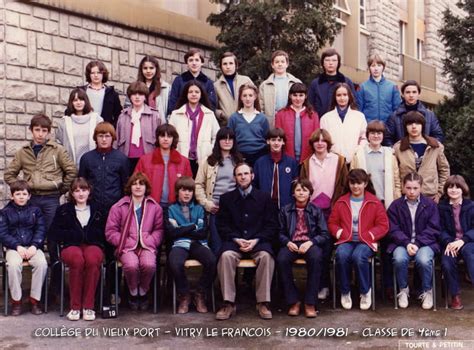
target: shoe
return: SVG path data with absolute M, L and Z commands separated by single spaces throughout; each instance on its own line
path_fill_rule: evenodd
M 408 301 L 409 295 L 409 288 L 407 287 L 402 289 L 401 289 L 399 293 L 397 294 L 398 304 L 399 307 L 404 309 L 408 307 L 409 303 Z
M 139 305 L 138 296 L 132 296 L 130 295 L 128 302 L 129 306 L 132 311 L 138 311 Z
M 319 290 L 318 295 L 318 299 L 321 300 L 326 300 L 329 296 L 329 288 L 321 288 L 323 289 Z
M 13 303 L 12 306 L 12 310 L 11 315 L 14 316 L 19 316 L 22 312 L 22 304 L 20 303 Z
M 196 308 L 196 311 L 200 313 L 207 313 L 208 311 L 207 307 L 204 293 L 200 292 L 196 292 L 194 295 L 193 302 Z
M 298 316 L 300 313 L 300 308 L 301 304 L 300 302 L 294 303 L 296 304 L 291 305 L 288 311 L 288 316 Z
M 352 308 L 352 301 L 350 292 L 346 294 L 341 294 L 341 305 L 342 305 L 344 309 L 349 310 Z
M 372 301 L 371 289 L 369 289 L 369 291 L 365 294 L 361 294 L 360 297 L 360 309 L 363 310 L 367 310 L 371 307 Z
M 149 305 L 148 296 L 146 295 L 142 296 L 139 296 L 139 310 L 142 311 L 147 311 L 149 307 Z
M 36 304 L 31 304 L 31 308 L 30 310 L 33 315 L 39 315 L 43 314 L 43 312 L 39 303 L 34 303 Z
M 78 310 L 73 310 L 71 309 L 67 315 L 66 318 L 71 321 L 78 321 L 80 318 L 80 311 Z
M 314 305 L 305 304 L 304 308 L 305 310 L 305 317 L 310 318 L 315 318 L 317 315 L 317 311 Z
M 236 314 L 236 308 L 234 304 L 229 302 L 225 302 L 223 306 L 221 308 L 216 314 L 216 319 L 219 320 L 225 320 L 230 319 L 230 317 Z
M 91 309 L 83 309 L 83 320 L 86 321 L 94 321 L 96 317 L 95 316 L 95 311 Z
M 432 289 L 422 293 L 419 298 L 420 299 L 422 300 L 422 308 L 426 310 L 431 309 L 433 306 L 433 300 Z
M 263 319 L 267 320 L 268 319 L 272 319 L 272 313 L 270 309 L 269 308 L 268 302 L 260 302 L 262 303 L 257 303 L 257 305 L 256 307 L 260 317 Z
M 184 314 L 188 313 L 189 309 L 189 305 L 191 300 L 189 293 L 186 294 L 178 296 L 178 301 L 179 303 L 177 313 L 180 314 Z
M 121 299 L 120 296 L 117 296 L 117 300 L 116 299 L 115 294 L 111 294 L 110 297 L 110 299 L 111 305 L 115 305 L 117 301 L 117 303 L 119 304 L 121 303 Z
M 462 302 L 459 294 L 454 296 L 453 295 L 451 303 L 450 308 L 456 310 L 462 310 L 464 306 L 463 307 Z

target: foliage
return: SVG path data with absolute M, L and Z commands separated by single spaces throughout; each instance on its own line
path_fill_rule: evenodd
M 209 0 L 222 5 L 223 11 L 217 14 L 211 14 L 207 19 L 210 24 L 221 29 L 216 39 L 223 45 L 213 52 L 213 60 L 218 67 L 220 55 L 227 50 L 235 53 L 240 63 L 239 72 L 249 76 L 254 82 L 259 83 L 267 78 L 272 71 L 270 64 L 272 52 L 279 49 L 286 51 L 290 57 L 290 64 L 288 71 L 308 84 L 319 71 L 319 60 L 318 51 L 327 44 L 331 44 L 340 27 L 334 18 L 333 0 L 278 0 L 257 1 Z

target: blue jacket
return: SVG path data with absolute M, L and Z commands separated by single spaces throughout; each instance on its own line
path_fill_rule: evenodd
M 180 247 L 189 250 L 190 245 L 192 240 L 198 240 L 203 245 L 207 246 L 207 233 L 205 212 L 202 206 L 193 202 L 189 203 L 190 221 L 185 218 L 182 212 L 182 205 L 178 202 L 177 202 L 169 206 L 165 224 L 167 237 L 172 245 L 172 247 Z
M 92 197 L 92 201 L 98 204 L 102 211 L 107 213 L 111 206 L 123 197 L 123 190 L 128 179 L 130 171 L 130 166 L 128 158 L 120 151 L 113 149 L 107 153 L 102 153 L 95 149 L 84 154 L 81 159 L 80 163 L 78 176 L 83 177 L 93 186 Z
M 330 110 L 331 100 L 337 83 L 347 83 L 351 89 L 351 92 L 355 98 L 356 94 L 353 83 L 349 78 L 338 72 L 336 76 L 336 82 L 329 82 L 325 74 L 321 74 L 311 82 L 308 93 L 308 99 L 310 103 L 314 108 L 317 112 L 320 118 L 326 113 Z
M 440 240 L 443 247 L 455 240 L 456 236 L 455 224 L 452 207 L 449 203 L 449 200 L 443 200 L 438 204 L 441 226 L 441 238 Z M 460 218 L 461 227 L 463 231 L 463 235 L 462 239 L 465 243 L 474 242 L 474 202 L 464 197 L 461 207 Z
M 369 79 L 361 84 L 358 92 L 357 90 L 357 103 L 360 111 L 365 115 L 367 122 L 374 120 L 379 120 L 386 122 L 390 116 L 399 106 L 401 102 L 400 92 L 399 91 L 397 85 L 386 79 L 382 76 L 380 82 L 376 82 L 371 75 Z
M 298 165 L 295 159 L 283 153 L 281 160 L 278 164 L 279 184 L 278 183 L 279 191 L 279 199 L 278 208 L 282 208 L 288 204 L 292 203 L 291 182 L 298 177 Z M 274 162 L 270 155 L 268 154 L 259 158 L 254 165 L 254 178 L 253 183 L 255 187 L 270 194 L 272 193 L 273 183 L 273 174 Z
M 174 79 L 169 96 L 168 103 L 168 108 L 167 115 L 169 116 L 173 110 L 177 109 L 176 104 L 181 94 L 185 84 L 190 81 L 195 79 L 202 84 L 208 96 L 209 101 L 211 105 L 210 108 L 214 111 L 217 105 L 217 99 L 214 87 L 213 81 L 208 78 L 204 73 L 200 72 L 196 79 L 188 70 Z
M 440 234 L 440 220 L 437 206 L 434 201 L 427 197 L 420 195 L 420 202 L 415 214 L 415 243 L 418 247 L 429 246 L 435 253 L 439 253 L 440 249 L 438 241 Z M 392 202 L 387 212 L 390 224 L 390 228 L 388 237 L 389 244 L 387 249 L 388 253 L 392 253 L 396 247 L 401 246 L 405 247 L 411 242 L 412 226 L 412 222 L 409 208 L 404 196 Z
M 0 241 L 6 248 L 16 250 L 18 246 L 22 246 L 26 247 L 33 246 L 41 250 L 46 234 L 46 224 L 40 208 L 39 208 L 28 203 L 24 206 L 18 206 L 11 200 L 0 212 Z
M 314 244 L 323 247 L 330 241 L 330 237 L 325 219 L 321 209 L 309 202 L 308 204 L 304 209 L 304 216 L 308 231 L 307 235 Z M 293 203 L 285 206 L 280 210 L 279 217 L 280 229 L 279 240 L 282 247 L 286 246 L 288 242 L 293 241 L 294 234 L 296 229 L 297 213 L 296 205 Z
M 394 113 L 388 118 L 386 125 L 386 131 L 383 145 L 391 147 L 406 135 L 406 131 L 403 122 L 403 118 L 407 111 L 404 102 L 402 102 Z M 425 118 L 425 128 L 424 134 L 435 138 L 443 144 L 444 136 L 438 120 L 434 113 L 426 108 L 419 100 L 418 102 L 417 111 L 421 113 Z

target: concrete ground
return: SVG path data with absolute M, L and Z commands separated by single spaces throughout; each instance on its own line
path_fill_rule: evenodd
M 446 310 L 438 288 L 438 311 L 423 311 L 417 301 L 411 299 L 409 308 L 405 310 L 394 310 L 393 305 L 377 300 L 376 311 L 358 311 L 358 301 L 354 295 L 354 310 L 333 309 L 327 303 L 320 306 L 320 315 L 314 319 L 286 316 L 286 310 L 273 306 L 274 319 L 267 321 L 258 319 L 252 295 L 242 287 L 239 291 L 237 315 L 226 321 L 215 321 L 213 313 L 199 314 L 192 309 L 187 315 L 172 315 L 170 296 L 156 315 L 150 312 L 141 313 L 129 311 L 127 307 L 121 307 L 119 317 L 115 319 L 98 319 L 93 322 L 79 321 L 75 323 L 59 317 L 58 306 L 53 304 L 48 314 L 34 316 L 27 312 L 17 317 L 0 315 L 0 349 L 131 349 L 185 349 L 189 347 L 196 349 L 223 348 L 247 349 L 286 349 L 290 348 L 339 349 L 474 349 L 474 289 L 464 282 L 462 295 L 465 308 L 461 311 Z

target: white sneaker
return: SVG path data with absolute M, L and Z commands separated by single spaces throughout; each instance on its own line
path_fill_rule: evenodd
M 83 320 L 88 321 L 94 321 L 96 317 L 95 316 L 95 311 L 91 309 L 83 309 Z
M 67 315 L 66 318 L 71 321 L 78 321 L 80 318 L 80 311 L 78 310 L 73 310 L 71 309 Z
M 369 291 L 365 294 L 361 294 L 360 297 L 360 309 L 363 310 L 368 310 L 371 306 L 372 302 L 371 289 L 369 289 Z
M 419 298 L 420 299 L 422 300 L 422 308 L 426 310 L 431 309 L 433 306 L 433 298 L 432 289 L 422 293 Z
M 341 294 L 341 303 L 344 309 L 349 310 L 352 308 L 352 304 L 351 295 L 350 293 L 346 294 Z
M 401 289 L 399 293 L 397 295 L 398 301 L 398 305 L 399 307 L 404 309 L 408 307 L 409 289 L 408 287 Z
M 329 294 L 329 288 L 326 288 L 326 287 L 319 290 L 318 295 L 318 299 L 321 300 L 326 300 L 328 298 Z

